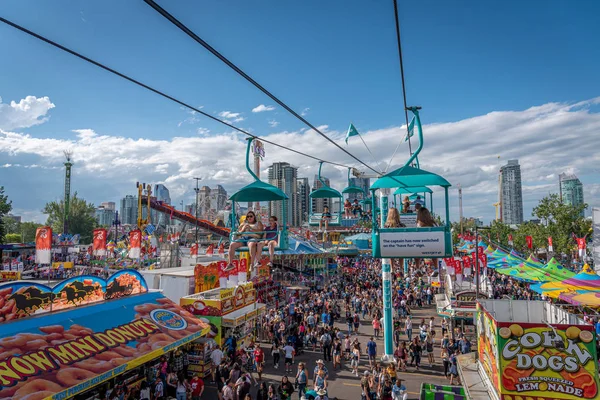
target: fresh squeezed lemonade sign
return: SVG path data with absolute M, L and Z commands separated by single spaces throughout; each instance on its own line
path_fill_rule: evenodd
M 598 399 L 598 373 L 595 344 L 595 337 L 591 326 L 554 325 L 554 329 L 546 325 L 532 324 L 517 324 L 499 323 L 498 338 L 500 353 L 501 386 L 502 398 L 506 400 L 515 400 L 519 398 L 552 399 Z

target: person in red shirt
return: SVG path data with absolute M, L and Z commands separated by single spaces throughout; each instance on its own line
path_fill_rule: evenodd
M 258 380 L 262 380 L 262 375 L 264 364 L 264 352 L 258 343 L 255 345 L 254 356 L 254 357 L 256 368 L 258 375 Z
M 202 379 L 197 375 L 195 375 L 189 382 L 191 387 L 192 395 L 192 400 L 200 400 L 204 390 L 204 383 Z

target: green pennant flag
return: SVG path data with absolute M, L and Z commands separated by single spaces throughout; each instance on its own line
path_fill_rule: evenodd
M 405 142 L 409 140 L 409 138 L 413 136 L 414 135 L 415 117 L 413 116 L 408 126 L 408 131 L 405 137 Z
M 346 144 L 348 144 L 348 139 L 353 136 L 358 136 L 359 134 L 359 133 L 356 129 L 352 123 L 351 123 L 348 129 L 345 140 Z

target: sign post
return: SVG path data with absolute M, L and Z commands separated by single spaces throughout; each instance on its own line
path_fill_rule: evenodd
M 382 283 L 383 293 L 384 339 L 384 354 L 381 360 L 393 362 L 393 327 L 392 304 L 392 296 L 391 283 L 392 279 L 391 262 L 391 258 L 382 258 Z M 384 226 L 388 211 L 388 201 L 387 194 L 381 193 L 380 200 L 381 215 L 380 226 Z

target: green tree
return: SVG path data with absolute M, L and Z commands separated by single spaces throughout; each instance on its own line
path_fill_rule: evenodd
M 582 211 L 587 208 L 587 204 L 576 206 L 568 205 L 561 202 L 558 194 L 552 194 L 541 199 L 538 205 L 533 210 L 533 215 L 541 220 L 543 225 L 539 232 L 541 233 L 539 239 L 540 242 L 535 245 L 547 247 L 547 237 L 551 236 L 553 240 L 553 248 L 555 253 L 562 253 L 569 254 L 574 250 L 576 245 L 572 237 L 573 233 L 579 238 L 591 233 L 591 221 L 586 219 L 581 216 Z
M 21 235 L 19 234 L 13 233 L 9 233 L 5 235 L 5 242 L 8 243 L 21 243 Z
M 5 216 L 3 217 L 2 218 L 3 222 L 5 231 L 6 234 L 15 233 L 20 233 L 20 222 L 10 216 Z
M 12 210 L 12 202 L 8 200 L 8 196 L 4 194 L 4 187 L 0 185 L 0 244 L 5 243 L 5 236 L 6 234 L 4 217 Z
M 509 242 L 509 235 L 513 234 L 513 243 L 514 241 L 515 231 L 508 225 L 498 220 L 494 220 L 490 225 L 490 229 L 486 232 L 482 232 L 482 236 L 484 237 L 484 240 L 487 239 L 489 233 L 489 238 L 496 243 L 499 243 L 503 247 L 507 249 L 511 247 L 508 242 Z
M 70 201 L 69 229 L 69 233 L 76 234 L 80 234 L 81 243 L 90 243 L 92 239 L 93 229 L 97 226 L 97 222 L 94 216 L 95 210 L 95 206 L 78 197 L 77 192 L 75 192 Z M 42 211 L 43 213 L 49 215 L 46 224 L 52 227 L 54 233 L 63 233 L 64 205 L 64 199 L 59 202 L 54 201 L 46 204 Z
M 33 222 L 25 222 L 21 223 L 21 232 L 23 236 L 23 242 L 26 243 L 34 242 L 35 240 L 35 236 L 37 228 L 42 226 L 42 224 L 40 224 Z

